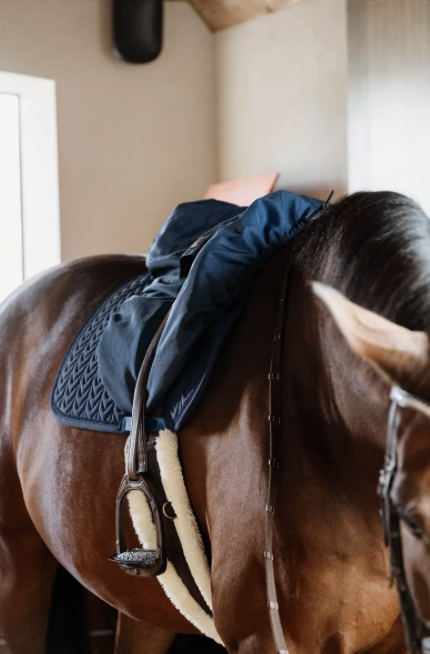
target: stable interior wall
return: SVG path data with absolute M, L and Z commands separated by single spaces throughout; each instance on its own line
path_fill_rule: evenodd
M 209 184 L 215 181 L 217 172 L 214 95 L 214 36 L 187 2 L 165 2 L 164 49 L 162 55 L 151 65 L 130 65 L 116 60 L 111 53 L 110 44 L 109 0 L 0 0 L 0 70 L 55 79 L 57 92 L 62 258 L 66 260 L 89 254 L 115 252 L 144 252 L 168 215 L 177 203 L 201 198 Z
M 349 63 L 349 190 L 353 191 L 365 188 L 372 190 L 388 189 L 406 193 L 420 202 L 430 215 L 430 187 L 429 183 L 430 151 L 430 3 L 426 0 L 348 0 Z
M 219 176 L 222 181 L 272 172 L 281 172 L 279 186 L 291 190 L 311 193 L 324 198 L 332 187 L 340 194 L 347 190 L 347 97 L 348 93 L 347 46 L 347 13 L 346 0 L 304 0 L 298 4 L 217 33 L 215 37 L 216 77 L 217 88 Z

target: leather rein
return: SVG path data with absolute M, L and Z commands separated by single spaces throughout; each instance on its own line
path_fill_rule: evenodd
M 268 480 L 265 525 L 265 548 L 264 553 L 266 584 L 267 600 L 273 637 L 279 654 L 289 654 L 284 637 L 280 619 L 274 571 L 273 538 L 275 505 L 279 473 L 282 440 L 283 406 L 282 384 L 283 372 L 283 359 L 285 336 L 285 327 L 288 291 L 291 274 L 291 265 L 289 265 L 284 276 L 275 323 L 269 378 L 269 439 Z
M 274 571 L 273 540 L 274 516 L 279 472 L 282 437 L 283 398 L 282 393 L 284 338 L 287 301 L 289 285 L 291 274 L 291 266 L 288 267 L 284 276 L 275 325 L 270 370 L 268 377 L 269 383 L 269 440 L 268 479 L 265 526 L 265 546 L 264 555 L 266 582 L 267 602 L 274 641 L 279 654 L 289 654 L 284 637 L 280 619 Z
M 388 421 L 387 440 L 384 468 L 381 470 L 378 490 L 382 503 L 382 513 L 385 530 L 385 543 L 390 549 L 391 576 L 390 585 L 396 581 L 402 617 L 408 648 L 411 654 L 422 654 L 430 652 L 429 633 L 419 616 L 412 598 L 405 573 L 400 526 L 402 515 L 399 507 L 392 501 L 391 492 L 397 470 L 397 452 L 396 448 L 399 423 L 398 407 L 414 409 L 430 418 L 430 404 L 414 396 L 397 386 L 393 386 L 390 393 L 391 404 Z

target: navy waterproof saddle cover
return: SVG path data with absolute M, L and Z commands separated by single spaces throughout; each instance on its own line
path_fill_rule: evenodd
M 308 219 L 320 214 L 324 204 L 319 200 L 280 190 L 256 201 L 248 209 L 211 200 L 180 205 L 172 214 L 152 244 L 147 260 L 148 271 L 123 285 L 107 298 L 82 327 L 65 356 L 53 387 L 51 407 L 54 414 L 63 424 L 96 430 L 127 433 L 130 429 L 130 418 L 135 381 L 144 354 L 135 348 L 154 327 L 154 320 L 161 322 L 163 312 L 172 307 L 156 352 L 148 383 L 148 411 L 153 411 L 161 405 L 163 418 L 153 430 L 167 426 L 177 430 L 184 424 L 207 384 L 217 355 L 226 335 L 243 311 L 251 283 L 262 264 L 279 248 L 292 238 Z M 195 235 L 204 234 L 197 242 L 193 243 Z

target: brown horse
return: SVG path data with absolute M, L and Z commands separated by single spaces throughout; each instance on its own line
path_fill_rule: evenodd
M 412 383 L 400 345 L 398 366 L 390 362 L 385 350 L 393 349 L 389 331 L 371 342 L 377 330 L 370 325 L 361 336 L 349 335 L 352 352 L 330 313 L 314 295 L 308 281 L 316 280 L 336 287 L 354 302 L 410 330 L 428 330 L 430 323 L 430 222 L 418 206 L 407 198 L 391 193 L 356 194 L 334 205 L 270 259 L 255 279 L 244 315 L 223 346 L 208 389 L 192 419 L 179 437 L 187 489 L 211 559 L 215 624 L 229 654 L 271 654 L 275 651 L 266 602 L 263 549 L 268 457 L 268 380 L 274 323 L 287 261 L 293 264 L 286 323 L 283 438 L 274 537 L 275 570 L 282 625 L 291 654 L 403 653 L 405 649 L 396 591 L 388 587 L 389 566 L 375 487 L 383 460 L 390 380 L 400 373 L 406 383 Z M 0 320 L 1 347 L 0 412 L 0 622 L 12 654 L 44 654 L 53 578 L 59 562 L 85 586 L 121 611 L 123 626 L 117 643 L 118 654 L 161 654 L 167 650 L 176 633 L 193 633 L 193 629 L 169 602 L 156 579 L 140 579 L 125 575 L 107 559 L 115 548 L 114 519 L 115 496 L 123 471 L 125 437 L 69 428 L 57 423 L 49 408 L 50 393 L 61 359 L 80 325 L 111 290 L 144 270 L 143 258 L 118 256 L 87 259 L 61 266 L 28 283 L 2 305 Z M 406 351 L 409 332 L 401 329 L 400 341 Z M 348 332 L 338 310 L 337 320 L 346 337 Z M 325 297 L 335 315 L 336 306 Z
M 409 330 L 351 302 L 332 288 L 315 285 L 315 291 L 328 306 L 353 352 L 371 365 L 380 378 L 393 387 L 392 396 L 394 413 L 388 431 L 389 441 L 384 473 L 392 478 L 386 492 L 389 504 L 386 508 L 396 516 L 394 524 L 388 531 L 400 531 L 400 544 L 401 552 L 393 562 L 393 574 L 400 576 L 402 585 L 412 600 L 406 598 L 410 636 L 418 641 L 430 636 L 430 396 L 430 343 L 429 324 L 424 316 L 428 313 L 428 288 L 425 274 L 415 280 L 414 297 L 408 296 L 412 302 L 421 301 L 421 308 L 416 304 L 417 318 L 414 324 L 421 329 Z M 425 241 L 421 244 L 424 258 L 428 246 Z

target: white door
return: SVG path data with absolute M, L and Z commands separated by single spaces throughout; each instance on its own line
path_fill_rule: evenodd
M 21 193 L 20 134 L 20 116 L 19 97 L 16 95 L 0 93 L 0 302 L 16 288 L 24 280 L 23 261 L 22 212 Z
M 60 262 L 60 229 L 55 81 L 10 73 L 0 72 L 0 302 L 23 281 Z

